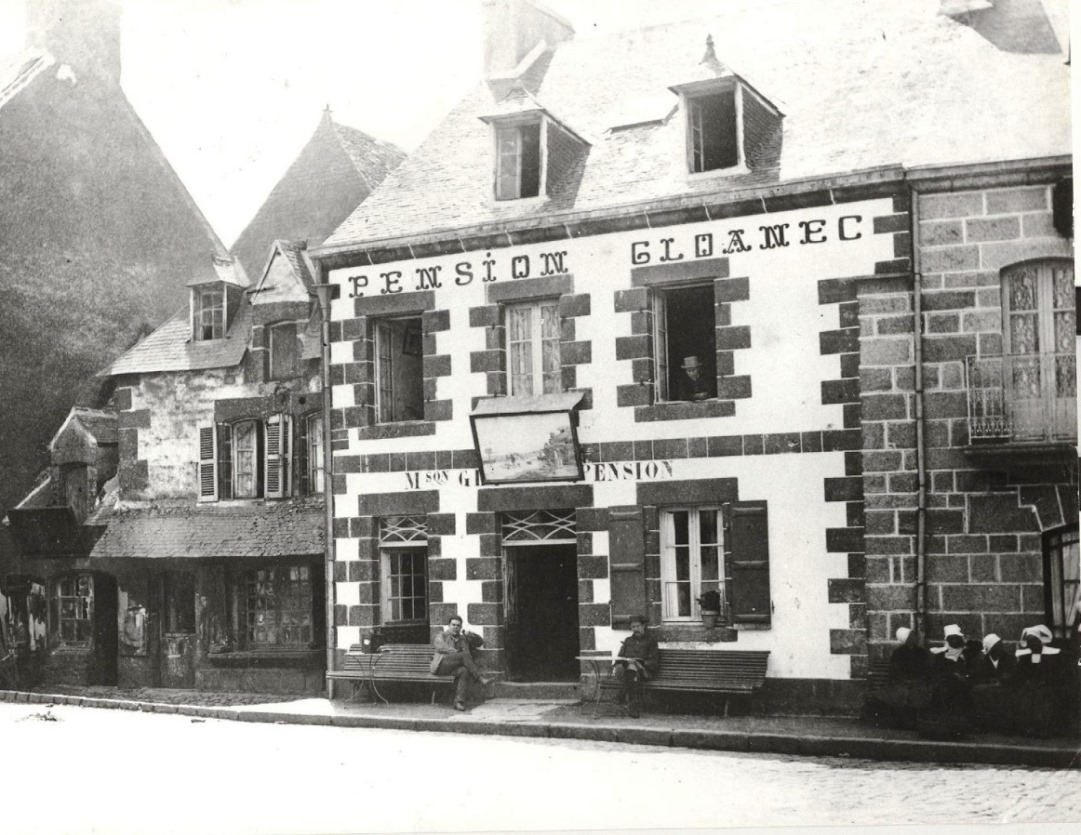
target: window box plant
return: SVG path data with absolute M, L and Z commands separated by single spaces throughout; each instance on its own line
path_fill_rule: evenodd
M 718 591 L 714 590 L 704 592 L 697 600 L 700 609 L 703 625 L 707 628 L 712 628 L 716 627 L 720 612 L 720 595 Z

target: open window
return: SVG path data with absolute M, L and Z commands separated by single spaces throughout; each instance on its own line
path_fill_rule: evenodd
M 421 316 L 378 320 L 374 323 L 375 373 L 377 415 L 379 423 L 387 423 L 422 420 L 424 416 L 422 331 Z
M 739 120 L 737 110 L 737 87 L 730 86 L 723 89 L 687 96 L 687 140 L 689 169 L 693 174 L 736 167 L 741 164 Z
M 496 200 L 511 200 L 536 197 L 540 194 L 542 183 L 542 122 L 538 120 L 524 123 L 496 126 L 495 131 L 496 155 L 495 194 Z
M 717 397 L 716 330 L 714 291 L 712 284 L 687 287 L 658 287 L 653 290 L 654 312 L 655 377 L 659 401 L 698 401 Z
M 506 313 L 507 362 L 510 396 L 527 396 L 562 392 L 559 303 L 558 298 L 540 301 L 507 306 Z
M 293 377 L 298 373 L 299 365 L 299 345 L 297 337 L 296 322 L 274 324 L 268 328 L 268 349 L 269 359 L 268 380 L 278 380 Z
M 225 312 L 226 308 L 224 286 L 218 283 L 193 287 L 192 294 L 193 341 L 204 341 L 224 338 L 226 329 Z
M 199 431 L 198 462 L 199 502 L 229 499 L 283 498 L 292 495 L 292 417 L 284 414 L 274 414 L 265 420 L 244 419 L 211 427 L 201 427 Z

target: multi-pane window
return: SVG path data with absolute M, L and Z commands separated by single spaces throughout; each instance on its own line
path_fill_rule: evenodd
M 195 341 L 213 340 L 223 338 L 225 334 L 225 296 L 223 284 L 212 284 L 192 288 L 193 308 L 193 337 Z
M 657 390 L 658 401 L 689 401 L 709 399 L 717 397 L 716 328 L 714 293 L 711 284 L 690 287 L 670 288 L 658 288 L 654 290 L 654 336 Z
M 562 390 L 562 377 L 560 347 L 560 321 L 558 300 L 548 300 L 539 302 L 509 306 L 506 311 L 507 359 L 510 395 L 519 396 L 557 393 Z
M 383 423 L 422 420 L 424 416 L 422 331 L 420 316 L 406 318 L 379 320 L 374 323 L 374 337 L 377 409 L 378 422 Z
M 1066 261 L 1044 261 L 1017 265 L 1002 272 L 1005 356 L 1003 374 L 1014 437 L 1018 439 L 1076 439 L 1076 327 L 1075 298 L 1072 266 Z
M 60 578 L 57 584 L 57 631 L 61 644 L 71 646 L 90 646 L 92 637 L 93 603 L 93 577 L 89 574 L 81 573 L 70 575 Z
M 308 565 L 295 566 L 278 566 L 247 572 L 242 577 L 241 596 L 244 642 L 247 649 L 307 648 L 313 640 L 312 590 Z
M 320 494 L 324 492 L 324 424 L 322 415 L 313 415 L 307 421 L 308 488 L 310 494 Z
M 258 421 L 243 421 L 232 426 L 233 468 L 233 498 L 254 498 L 262 495 L 259 473 L 261 425 Z
M 691 172 L 702 172 L 734 167 L 740 163 L 738 125 L 736 101 L 736 87 L 717 92 L 687 98 L 687 115 L 689 166 Z
M 1044 537 L 1045 586 L 1048 622 L 1058 637 L 1071 637 L 1078 634 L 1081 618 L 1081 553 L 1079 549 L 1079 530 L 1075 527 L 1067 529 L 1048 532 Z
M 719 508 L 682 508 L 662 511 L 660 518 L 662 601 L 662 615 L 665 620 L 697 620 L 701 613 L 697 600 L 707 591 L 717 591 L 720 595 L 723 612 L 724 586 L 721 570 L 722 565 L 721 512 Z
M 294 376 L 298 373 L 299 357 L 299 349 L 295 322 L 272 325 L 268 330 L 269 346 L 269 379 L 282 379 Z
M 496 173 L 495 192 L 497 200 L 508 200 L 535 197 L 540 193 L 541 169 L 541 122 L 523 124 L 496 128 Z
M 388 623 L 428 621 L 427 574 L 427 526 L 421 517 L 395 516 L 383 520 L 380 536 L 382 578 L 381 584 L 382 621 Z

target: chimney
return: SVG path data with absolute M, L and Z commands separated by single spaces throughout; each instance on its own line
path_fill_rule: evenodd
M 1055 29 L 1060 27 L 1062 41 L 1067 37 L 1066 26 L 1056 19 L 1067 15 L 1054 7 L 1063 0 L 940 0 L 939 13 L 970 27 L 1003 52 L 1034 54 L 1065 54 L 1066 43 L 1060 41 Z
M 77 75 L 86 74 L 119 83 L 121 71 L 121 40 L 120 33 L 121 9 L 117 0 L 26 0 L 27 39 L 31 45 L 49 50 L 59 63 L 71 65 Z
M 483 11 L 484 38 L 483 71 L 485 80 L 491 82 L 509 82 L 518 77 L 514 69 L 542 40 L 550 47 L 573 38 L 574 30 L 570 22 L 534 0 L 484 0 Z

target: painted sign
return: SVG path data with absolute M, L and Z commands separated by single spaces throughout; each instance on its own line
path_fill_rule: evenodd
M 622 481 L 651 481 L 664 480 L 673 478 L 673 463 L 669 460 L 652 460 L 650 461 L 587 463 L 583 466 L 583 481 L 590 483 Z M 432 489 L 454 485 L 465 487 L 475 487 L 481 483 L 479 469 L 443 470 L 409 471 L 405 473 L 407 489 L 412 490 Z

